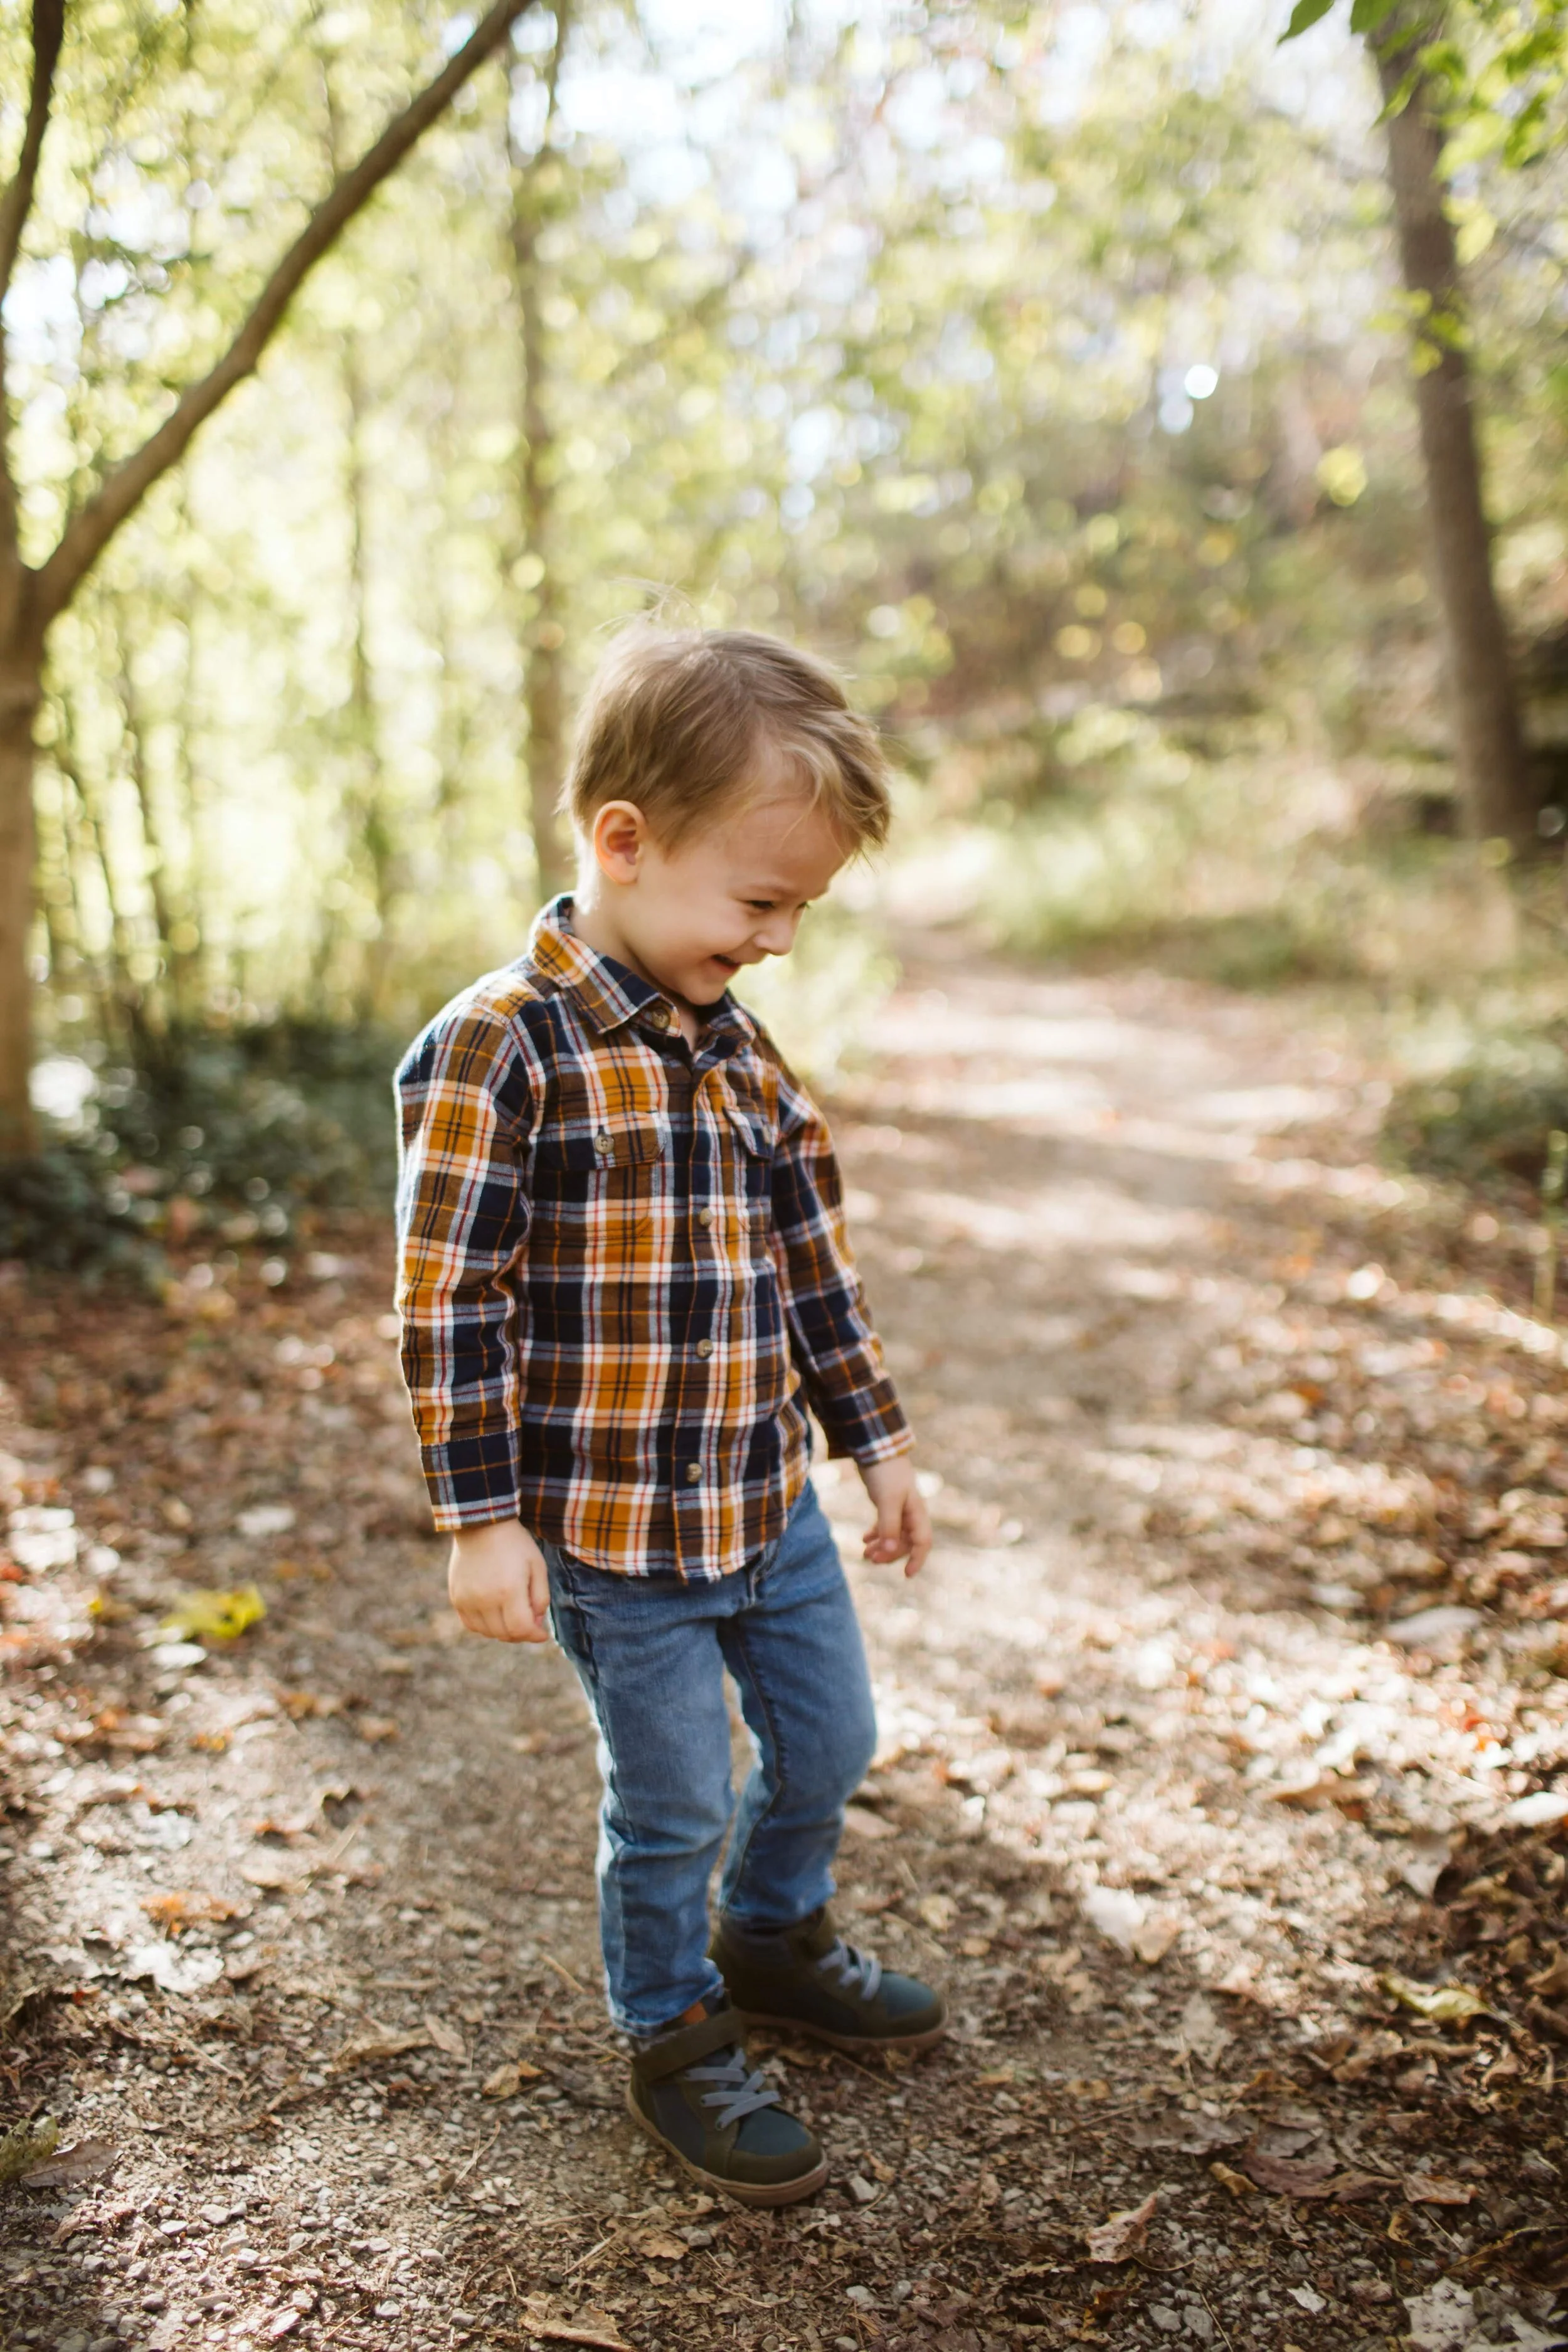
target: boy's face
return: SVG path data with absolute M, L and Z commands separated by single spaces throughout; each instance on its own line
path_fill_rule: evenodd
M 790 950 L 804 908 L 825 892 L 848 856 L 850 845 L 814 803 L 775 765 L 716 827 L 668 850 L 658 845 L 634 804 L 616 802 L 597 812 L 574 926 L 588 945 L 615 956 L 688 1005 L 703 1006 L 719 998 L 741 968 Z

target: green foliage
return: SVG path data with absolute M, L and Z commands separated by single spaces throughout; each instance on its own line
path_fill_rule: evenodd
M 159 1184 L 144 1197 L 165 1200 L 175 1195 L 235 1210 L 224 1225 L 229 1240 L 286 1234 L 295 1212 L 305 1204 L 389 1207 L 396 1167 L 391 1082 L 403 1041 L 383 1030 L 347 1028 L 297 1016 L 231 1032 L 174 1033 L 136 1069 L 116 1069 L 98 1089 L 100 1148 L 112 1135 L 117 1163 L 131 1160 L 156 1174 Z
M 1415 49 L 1415 59 L 1384 112 L 1399 112 L 1423 81 L 1436 100 L 1449 133 L 1444 157 L 1444 173 L 1452 180 L 1476 161 L 1494 156 L 1512 171 L 1538 164 L 1564 143 L 1563 96 L 1568 86 L 1568 0 L 1351 0 L 1349 30 L 1378 46 Z M 1331 15 L 1336 0 L 1297 0 L 1279 43 L 1294 41 Z
M 1385 1122 L 1384 1138 L 1390 1150 L 1414 1170 L 1479 1188 L 1522 1185 L 1539 1191 L 1552 1130 L 1568 1127 L 1568 1036 L 1521 1032 L 1488 1035 L 1470 1055 L 1437 1076 L 1413 1079 L 1398 1089 Z
M 56 1139 L 36 1174 L 23 1170 L 16 1217 L 48 1215 L 47 1171 L 62 1171 L 61 1223 L 68 1236 L 96 1215 L 115 1242 L 116 1263 L 132 1237 L 184 1240 L 196 1232 L 210 1232 L 229 1244 L 285 1242 L 305 1206 L 389 1208 L 396 1167 L 391 1076 L 404 1041 L 388 1033 L 285 1018 L 235 1030 L 184 1030 L 142 1037 L 124 1059 L 51 1063 L 44 1072 L 80 1097 L 70 1117 L 51 1121 Z M 20 1222 L 12 1233 L 13 1255 L 26 1255 Z M 79 1237 L 61 1245 L 79 1255 Z
M 985 871 L 982 905 L 986 926 L 1000 943 L 1034 953 L 1144 962 L 1173 973 L 1240 990 L 1363 978 L 1366 969 L 1357 940 L 1356 901 L 1317 844 L 1291 837 L 1288 794 L 1265 798 L 1242 765 L 1187 761 L 1184 781 L 1163 791 L 1084 793 L 1042 806 L 1000 838 Z
M 94 1284 L 111 1276 L 142 1278 L 154 1274 L 162 1257 L 132 1213 L 132 1202 L 114 1182 L 102 1160 L 84 1140 L 55 1137 L 34 1157 L 0 1162 L 0 1263 L 16 1262 L 32 1272 L 67 1273 Z

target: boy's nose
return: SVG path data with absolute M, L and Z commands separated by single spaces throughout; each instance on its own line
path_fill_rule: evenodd
M 798 922 L 798 917 L 780 915 L 767 919 L 753 934 L 754 942 L 766 955 L 785 955 L 792 948 Z

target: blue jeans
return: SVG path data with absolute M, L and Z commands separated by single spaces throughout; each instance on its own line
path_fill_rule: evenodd
M 653 2033 L 722 1982 L 709 1955 L 708 1885 L 728 1831 L 730 1835 L 719 1892 L 721 1909 L 739 1925 L 795 1925 L 829 1898 L 846 1801 L 867 1771 L 876 1741 L 873 1703 L 859 1629 L 830 1529 L 809 1481 L 779 1538 L 742 1569 L 714 1582 L 686 1582 L 672 1572 L 633 1577 L 592 1569 L 546 1542 L 553 1634 L 578 1674 L 597 1727 L 604 1790 L 598 1856 L 601 1936 L 610 2015 L 623 2032 Z M 731 1779 L 731 1727 L 722 1683 L 729 1668 L 758 1752 L 736 1808 Z

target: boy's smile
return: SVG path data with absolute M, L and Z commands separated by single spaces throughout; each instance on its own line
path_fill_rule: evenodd
M 674 998 L 689 1039 L 694 1042 L 700 1024 L 695 1012 L 719 998 L 742 968 L 789 951 L 805 908 L 823 893 L 849 856 L 851 845 L 779 761 L 763 753 L 754 773 L 739 783 L 732 814 L 710 830 L 666 849 L 656 840 L 636 803 L 612 801 L 596 811 L 591 838 L 585 843 L 573 914 L 573 930 L 595 951 L 614 957 Z

